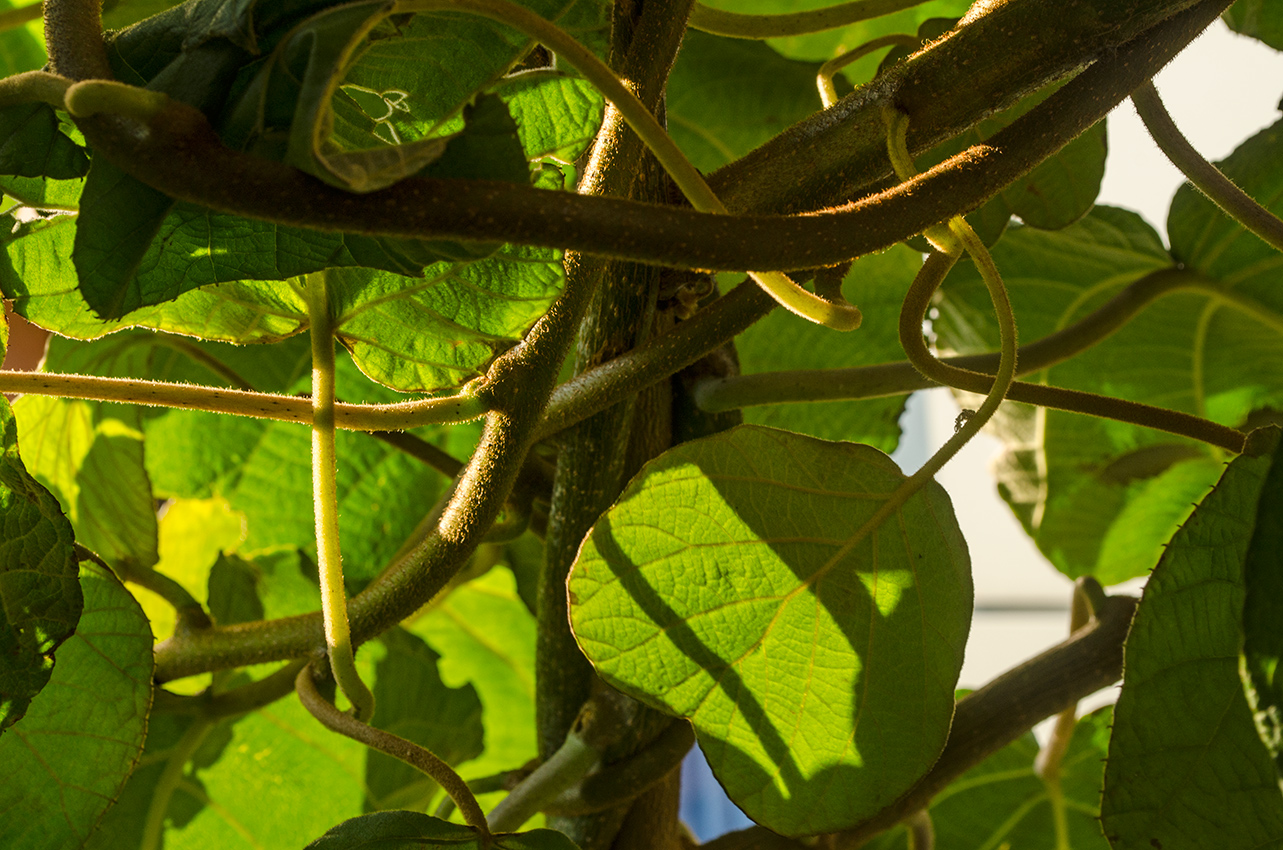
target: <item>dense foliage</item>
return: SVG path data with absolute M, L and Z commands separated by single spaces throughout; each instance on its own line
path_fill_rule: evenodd
M 40 372 L 0 374 L 0 533 L 0 845 L 11 850 L 470 847 L 515 850 L 678 849 L 694 842 L 677 821 L 678 764 L 696 739 L 728 794 L 759 826 L 717 839 L 717 849 L 1283 847 L 1283 686 L 1276 677 L 1283 625 L 1283 224 L 1283 122 L 1248 139 L 1219 167 L 1261 210 L 1181 146 L 1147 80 L 1216 19 L 1283 50 L 1283 6 L 1256 0 L 927 0 L 714 0 L 185 0 L 49 0 L 0 13 L 0 183 L 7 215 L 0 288 L 15 313 L 53 334 Z M 983 425 L 1006 441 L 996 485 L 1039 547 L 1077 585 L 1069 639 L 971 694 L 955 693 L 972 614 L 971 560 L 947 495 L 930 476 Z M 1165 238 L 1134 212 L 1094 204 L 1106 161 L 1104 114 L 1132 93 L 1151 130 L 1191 179 L 1175 196 Z M 890 458 L 907 394 L 943 382 L 967 407 L 954 436 L 921 473 L 906 477 Z M 1117 707 L 1077 718 L 1077 701 L 1123 677 Z M 1101 588 L 1153 573 L 1140 602 Z M 1040 750 L 1029 729 L 1059 713 L 1053 738 Z

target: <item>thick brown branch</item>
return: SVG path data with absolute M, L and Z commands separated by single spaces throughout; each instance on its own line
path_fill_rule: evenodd
M 497 240 L 568 248 L 599 255 L 694 268 L 734 270 L 799 269 L 830 265 L 891 245 L 951 216 L 975 208 L 1095 123 L 1215 19 L 1226 0 L 1205 0 L 1159 24 L 1085 71 L 1045 102 L 990 140 L 893 189 L 826 212 L 801 216 L 721 216 L 623 200 L 543 191 L 508 183 L 411 178 L 379 192 L 357 195 L 340 191 L 290 167 L 227 149 L 199 111 L 175 102 L 142 134 L 130 134 L 109 118 L 94 117 L 79 121 L 92 148 L 121 168 L 174 197 L 243 216 L 318 229 L 394 236 Z M 899 92 L 881 89 L 865 95 L 870 109 L 891 98 L 920 125 L 917 102 L 898 102 Z M 856 121 L 841 105 L 826 120 Z M 970 88 L 964 76 L 950 81 L 950 90 Z M 966 29 L 952 41 L 979 47 L 964 38 Z

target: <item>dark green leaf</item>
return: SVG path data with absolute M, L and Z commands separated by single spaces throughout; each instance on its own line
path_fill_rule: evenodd
M 57 660 L 63 657 L 54 653 L 71 636 L 81 615 L 82 602 L 72 529 L 54 497 L 27 472 L 18 453 L 18 428 L 7 401 L 0 397 L 0 595 L 0 733 L 28 712 L 30 701 L 45 688 Z M 0 736 L 0 749 L 8 739 Z
M 152 694 L 152 636 L 145 616 L 113 574 L 89 563 L 80 574 L 85 609 L 74 634 L 57 650 L 57 664 L 46 688 L 32 700 L 26 715 L 0 738 L 0 774 L 7 778 L 0 786 L 0 845 L 11 850 L 61 850 L 82 845 L 120 790 L 141 755 Z
M 141 422 L 137 408 L 27 394 L 16 401 L 14 407 L 28 471 L 55 495 L 71 523 L 78 541 L 111 563 L 129 562 L 138 567 L 152 567 L 158 559 L 156 515 L 151 486 L 144 468 Z
M 1080 719 L 1060 764 L 1059 789 L 1052 788 L 1035 772 L 1034 764 L 1040 748 L 1031 732 L 974 767 L 933 798 L 929 810 L 935 833 L 935 850 L 981 850 L 985 848 L 1042 848 L 1067 847 L 1076 850 L 1105 850 L 1109 846 L 1099 827 L 1099 800 L 1113 711 L 1108 706 Z M 907 845 L 904 831 L 898 829 L 870 845 L 870 850 L 899 850 Z M 1057 822 L 1063 818 L 1066 842 L 1058 843 Z
M 1276 449 L 1274 460 L 1262 487 L 1253 531 L 1246 558 L 1243 623 L 1244 643 L 1242 650 L 1243 662 L 1240 670 L 1259 733 L 1275 761 L 1276 769 L 1283 777 L 1283 679 L 1279 670 L 1279 661 L 1283 654 L 1283 453 Z
M 216 624 L 223 625 L 255 621 L 264 618 L 264 606 L 258 595 L 259 572 L 253 563 L 233 555 L 221 554 L 210 570 L 208 582 L 208 612 Z
M 485 753 L 462 767 L 464 775 L 470 778 L 515 769 L 537 755 L 535 739 L 535 621 L 518 596 L 512 574 L 498 567 L 454 590 L 426 614 L 406 626 L 440 654 L 440 678 L 448 688 L 473 687 L 484 709 Z
M 1239 0 L 1223 13 L 1222 18 L 1233 31 L 1256 38 L 1278 50 L 1283 50 L 1283 9 L 1268 0 Z
M 28 177 L 48 177 L 56 179 L 72 179 L 85 176 L 89 169 L 89 161 L 84 150 L 63 132 L 57 114 L 51 106 L 41 103 L 10 106 L 0 109 L 0 173 Z
M 800 319 L 778 309 L 748 329 L 735 342 L 743 374 L 796 369 L 820 369 L 854 367 L 904 359 L 895 322 L 866 322 L 855 339 Z M 895 398 L 753 407 L 743 410 L 746 421 L 800 432 L 825 439 L 866 443 L 888 453 L 894 449 L 900 437 L 899 420 L 905 398 Z M 896 246 L 884 252 L 863 257 L 854 263 L 844 282 L 845 295 L 869 316 L 895 316 L 904 294 L 921 264 L 921 255 L 905 246 Z
M 1217 846 L 1225 848 L 1277 846 L 1283 839 L 1283 798 L 1269 753 L 1258 737 L 1239 676 L 1245 564 L 1266 477 L 1274 464 L 1279 442 L 1279 430 L 1257 431 L 1244 454 L 1231 463 L 1215 487 L 1171 541 L 1148 582 L 1125 646 L 1124 681 L 1116 709 L 1101 811 L 1104 830 L 1116 850 Z
M 978 210 L 968 214 L 967 218 L 986 244 L 991 245 L 999 239 L 1013 214 L 1028 226 L 1051 230 L 1063 228 L 1082 218 L 1093 206 L 1104 175 L 1106 155 L 1106 122 L 1100 121 L 1022 178 L 1009 185 Z M 918 159 L 919 169 L 925 170 L 973 145 L 981 143 L 1038 105 L 1058 89 L 1060 85 L 1052 85 L 1022 100 L 1014 106 L 977 124 L 972 130 L 937 147 Z
M 850 541 L 904 478 L 895 463 L 872 447 L 823 441 L 754 426 L 745 426 L 679 446 L 647 465 L 585 539 L 569 582 L 572 626 L 582 649 L 607 682 L 661 709 L 690 718 L 714 772 L 733 800 L 759 823 L 787 835 L 811 834 L 848 827 L 890 803 L 932 765 L 947 736 L 971 609 L 971 576 L 966 550 L 945 492 L 931 482 L 866 538 Z
M 427 847 L 447 847 L 472 850 L 480 846 L 477 834 L 472 828 L 447 822 L 421 813 L 406 811 L 388 811 L 369 814 L 343 822 L 307 846 L 306 850 L 396 850 L 420 850 Z
M 760 42 L 723 38 L 692 30 L 687 34 L 667 85 L 667 114 L 670 134 L 695 165 L 706 173 L 746 154 L 797 121 L 821 109 L 821 104 L 815 81 L 821 63 L 801 62 L 787 59 Z
M 376 665 L 376 684 L 374 692 L 377 709 L 374 723 L 378 727 L 420 745 L 450 764 L 455 765 L 480 755 L 484 749 L 481 701 L 472 685 L 452 689 L 444 685 L 438 672 L 438 655 L 419 638 L 400 628 L 393 628 L 379 637 L 388 652 Z M 411 765 L 375 750 L 369 750 L 366 764 L 365 783 L 370 795 L 366 803 L 366 811 L 382 809 L 424 809 L 431 803 L 437 792 L 437 784 Z
M 143 259 L 174 204 L 170 197 L 138 181 L 100 157 L 90 168 L 82 194 L 71 256 L 82 295 L 91 309 L 103 319 L 116 319 L 138 308 L 172 299 L 182 291 L 178 280 L 164 281 L 159 289 L 148 292 L 131 285 Z
M 1227 268 L 1221 285 L 1191 272 L 1176 272 L 1157 235 L 1135 214 L 1100 206 L 1080 222 L 1055 233 L 1020 227 L 1010 232 L 992 252 L 1011 294 L 1023 342 L 1029 343 L 1075 322 L 1133 283 L 1154 272 L 1179 276 L 1176 282 L 1191 289 L 1167 293 L 1112 336 L 1092 348 L 1029 379 L 1185 411 L 1230 424 L 1240 424 L 1252 410 L 1283 393 L 1283 376 L 1273 358 L 1283 358 L 1275 320 L 1223 299 L 1215 286 L 1233 295 L 1240 287 Z M 1107 585 L 1142 575 L 1156 563 L 1165 543 L 1218 476 L 1219 462 L 1213 450 L 1164 433 L 1075 414 L 1008 405 L 997 425 L 1009 449 L 997 468 L 1000 489 L 1045 554 L 1068 576 L 1091 574 Z M 989 297 L 973 266 L 965 264 L 950 273 L 935 328 L 943 347 L 967 353 L 997 348 Z

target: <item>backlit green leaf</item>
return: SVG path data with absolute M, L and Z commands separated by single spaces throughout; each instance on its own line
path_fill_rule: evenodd
M 1135 214 L 1099 206 L 1087 218 L 1059 232 L 1013 229 L 992 251 L 1011 294 L 1023 344 L 1028 344 L 1074 323 L 1134 282 L 1156 273 L 1169 277 L 1178 288 L 1161 297 L 1115 334 L 1069 360 L 1026 378 L 1193 413 L 1236 426 L 1253 410 L 1283 396 L 1283 375 L 1274 359 L 1283 357 L 1277 313 L 1219 296 L 1240 294 L 1247 282 L 1228 269 L 1214 278 L 1176 269 L 1156 234 Z M 996 425 L 1010 448 L 998 465 L 999 488 L 1048 558 L 1068 576 L 1091 574 L 1107 585 L 1145 574 L 1157 561 L 1163 546 L 1218 476 L 1219 461 L 1212 449 L 1166 433 L 1070 413 L 1008 405 Z M 995 349 L 997 340 L 987 294 L 972 265 L 957 266 L 946 282 L 940 317 L 933 324 L 943 348 L 967 353 Z M 1269 284 L 1263 279 L 1252 294 L 1264 293 Z
M 32 699 L 45 687 L 60 656 L 54 653 L 72 634 L 81 615 L 82 602 L 72 529 L 55 498 L 28 473 L 18 454 L 18 427 L 6 399 L 0 398 L 0 593 L 0 733 L 24 715 Z M 6 737 L 0 736 L 0 748 L 5 746 Z
M 1264 484 L 1277 458 L 1279 430 L 1258 431 L 1244 454 L 1231 463 L 1215 487 L 1171 541 L 1148 582 L 1126 642 L 1123 685 L 1116 709 L 1102 804 L 1103 829 L 1116 850 L 1217 846 L 1226 848 L 1278 846 L 1283 840 L 1283 799 L 1270 755 L 1258 737 L 1239 676 L 1245 564 Z
M 767 40 L 770 46 L 786 57 L 807 61 L 826 61 L 883 35 L 898 33 L 915 34 L 920 24 L 931 18 L 957 18 L 962 16 L 971 4 L 966 0 L 933 0 L 901 11 L 859 22 L 845 27 L 809 34 Z M 781 14 L 814 9 L 834 5 L 833 0 L 711 0 L 705 5 L 744 14 Z M 879 51 L 848 66 L 844 73 L 855 83 L 862 83 L 872 78 L 883 52 Z
M 111 563 L 130 562 L 139 567 L 151 567 L 158 559 L 155 503 L 144 466 L 141 423 L 137 408 L 27 394 L 16 401 L 13 408 L 19 423 L 19 436 L 28 470 L 57 497 L 73 527 L 78 541 Z
M 115 577 L 101 568 L 87 563 L 79 577 L 86 604 L 75 633 L 57 650 L 57 664 L 47 686 L 34 698 L 26 715 L 0 738 L 0 772 L 7 780 L 0 784 L 0 844 L 9 850 L 59 850 L 81 846 L 121 789 L 142 752 L 152 694 L 152 637 L 146 620 L 138 606 Z
M 1283 12 L 1278 5 L 1267 0 L 1239 0 L 1223 13 L 1222 18 L 1233 31 L 1256 38 L 1278 50 L 1283 50 Z
M 944 491 L 931 482 L 866 537 L 855 535 L 905 477 L 890 459 L 871 447 L 822 441 L 754 426 L 742 427 L 677 447 L 648 464 L 586 538 L 569 582 L 572 626 L 583 650 L 606 681 L 657 707 L 691 719 L 714 772 L 733 800 L 758 822 L 786 835 L 810 834 L 847 827 L 891 802 L 931 766 L 943 745 L 953 712 L 953 694 L 971 614 L 971 578 L 966 550 Z

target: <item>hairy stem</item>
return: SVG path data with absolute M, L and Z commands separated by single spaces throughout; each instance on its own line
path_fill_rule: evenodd
M 72 82 L 66 78 L 46 71 L 35 70 L 13 75 L 0 79 L 0 107 L 9 106 L 33 102 L 43 102 L 59 108 L 63 107 L 66 93 Z
M 325 727 L 411 765 L 439 784 L 457 806 L 466 824 L 479 832 L 483 850 L 490 844 L 491 836 L 486 819 L 475 797 L 462 779 L 448 764 L 424 748 L 393 734 L 375 728 L 339 710 L 318 692 L 310 664 L 298 673 L 295 686 L 304 707 Z
M 578 784 L 544 805 L 543 811 L 560 816 L 580 816 L 604 810 L 636 798 L 660 782 L 680 764 L 693 745 L 695 739 L 692 727 L 685 720 L 674 720 L 665 732 L 637 753 L 623 760 L 612 764 L 586 777 Z
M 326 272 L 308 275 L 306 282 L 312 355 L 312 464 L 313 504 L 321 597 L 321 607 L 327 654 L 333 674 L 340 688 L 351 703 L 357 719 L 369 720 L 374 714 L 374 697 L 360 677 L 355 666 L 344 586 L 338 515 L 337 470 L 334 417 L 335 369 L 333 325 Z
M 0 372 L 0 393 L 29 394 L 196 410 L 288 422 L 307 423 L 312 421 L 312 402 L 306 398 L 215 387 L 154 381 L 39 372 L 7 372 Z M 486 413 L 486 406 L 470 387 L 453 396 L 377 405 L 364 405 L 335 402 L 335 426 L 340 429 L 368 431 L 401 430 L 429 424 L 446 424 L 475 420 Z
M 1152 81 L 1147 81 L 1133 92 L 1131 98 L 1138 114 L 1155 142 L 1172 163 L 1182 172 L 1193 185 L 1230 217 L 1277 250 L 1283 251 L 1283 222 L 1244 192 L 1212 164 L 1200 155 L 1184 136 L 1169 115 Z
M 567 736 L 564 743 L 529 776 L 520 783 L 491 812 L 491 828 L 497 832 L 509 832 L 517 830 L 553 799 L 582 780 L 600 760 L 601 752 L 587 743 L 572 730 Z
M 1056 42 L 1077 44 L 1070 68 L 1079 67 L 1125 34 L 1143 36 L 1096 62 L 1042 104 L 988 141 L 889 191 L 813 215 L 791 217 L 705 214 L 679 208 L 549 191 L 500 182 L 409 178 L 378 192 L 355 195 L 324 184 L 292 168 L 225 148 L 200 111 L 172 102 L 143 134 L 125 132 L 100 116 L 77 120 L 95 152 L 172 197 L 229 213 L 322 230 L 394 236 L 495 240 L 562 247 L 620 258 L 705 269 L 796 269 L 832 265 L 897 242 L 957 213 L 973 209 L 1085 130 L 1214 19 L 1226 0 L 1205 0 L 1177 13 L 1169 1 L 1151 9 L 1156 0 L 1111 1 L 1081 24 L 1084 34 L 1105 25 L 1100 40 L 1064 39 L 1064 11 L 1032 2 L 1005 4 L 917 57 L 894 79 L 879 83 L 877 93 L 821 113 L 823 128 L 865 127 L 889 97 L 914 114 L 919 106 L 930 116 L 945 103 L 951 111 L 960 105 L 936 91 L 930 104 L 911 98 L 903 76 L 926 64 L 980 54 L 1008 58 L 1006 52 L 975 40 L 1024 21 L 1008 19 L 1008 9 L 1055 16 Z M 800 162 L 788 148 L 811 149 L 815 138 L 803 145 L 783 141 L 782 161 L 791 160 L 802 172 L 788 177 L 771 168 L 799 204 L 830 196 L 832 189 L 814 189 L 816 175 L 847 174 L 840 163 Z M 991 99 L 966 116 L 971 123 L 1001 105 Z M 953 64 L 948 73 L 949 90 L 969 88 Z M 730 192 L 737 174 L 748 181 L 750 171 L 723 176 Z M 782 195 L 759 206 L 777 208 Z M 1034 75 L 1048 71 L 1034 58 Z
M 698 3 L 693 8 L 689 23 L 692 28 L 727 37 L 749 39 L 762 39 L 802 35 L 841 27 L 889 14 L 921 4 L 924 0 L 849 0 L 831 6 L 803 12 L 763 15 L 742 14 L 709 7 Z

